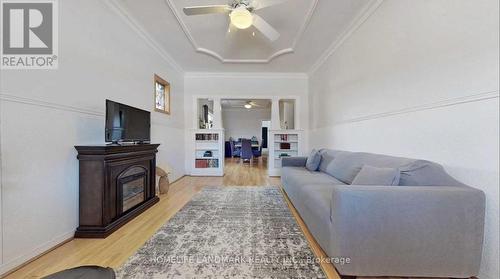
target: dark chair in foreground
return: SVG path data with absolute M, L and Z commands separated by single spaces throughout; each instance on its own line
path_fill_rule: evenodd
M 241 155 L 241 159 L 244 161 L 249 161 L 251 160 L 253 155 L 252 151 L 251 142 L 249 139 L 242 139 Z
M 96 266 L 80 266 L 82 267 L 77 267 L 65 270 L 43 277 L 43 279 L 115 279 L 115 272 L 111 268 Z

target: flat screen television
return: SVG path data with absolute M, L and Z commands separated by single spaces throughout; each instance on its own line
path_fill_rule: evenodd
M 119 103 L 110 100 L 106 100 L 106 114 L 105 137 L 105 141 L 114 143 L 123 142 L 130 142 L 143 143 L 150 142 L 150 112 Z

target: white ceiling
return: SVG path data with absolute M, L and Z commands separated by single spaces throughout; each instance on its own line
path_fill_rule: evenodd
M 181 11 L 184 6 L 226 4 L 229 0 L 115 0 L 122 11 L 146 33 L 187 72 L 307 72 L 332 44 L 341 38 L 351 24 L 367 6 L 371 4 L 372 0 L 291 0 L 287 3 L 266 8 L 256 12 L 276 29 L 282 35 L 274 42 L 269 41 L 253 28 L 228 33 L 228 16 L 223 14 L 198 15 L 188 17 Z

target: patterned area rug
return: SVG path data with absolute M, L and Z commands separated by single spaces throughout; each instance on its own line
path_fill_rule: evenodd
M 289 209 L 280 190 L 276 187 L 207 187 L 199 193 L 145 243 L 117 272 L 117 278 L 326 278 L 295 219 Z

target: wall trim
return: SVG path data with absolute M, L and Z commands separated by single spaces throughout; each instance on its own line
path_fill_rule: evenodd
M 95 116 L 105 117 L 105 113 L 103 112 L 71 106 L 50 102 L 29 98 L 21 97 L 13 95 L 1 93 L 0 96 L 0 100 L 5 101 L 24 104 L 32 105 L 42 107 L 55 109 L 65 111 L 74 112 Z
M 313 0 L 306 15 L 305 19 L 302 23 L 297 33 L 293 39 L 292 44 L 290 47 L 282 49 L 273 53 L 273 54 L 268 57 L 264 59 L 227 59 L 215 51 L 204 48 L 199 45 L 194 38 L 186 24 L 184 22 L 175 5 L 172 0 L 165 0 L 165 2 L 171 10 L 181 27 L 187 38 L 194 48 L 196 52 L 203 53 L 213 57 L 217 59 L 221 62 L 226 64 L 227 63 L 255 64 L 265 64 L 270 63 L 273 59 L 286 54 L 293 53 L 296 46 L 306 29 L 316 9 L 317 4 L 319 0 Z
M 499 98 L 499 90 L 494 90 L 496 91 L 491 91 L 454 98 L 445 99 L 440 101 L 419 105 L 395 110 L 353 118 L 334 122 L 333 124 L 319 127 L 310 130 L 315 130 L 332 126 L 345 124 L 365 121 L 405 114 L 436 109 L 446 107 L 476 102 L 492 99 Z
M 327 61 L 330 56 L 336 52 L 339 47 L 343 45 L 346 40 L 361 26 L 365 23 L 368 18 L 380 7 L 384 0 L 370 0 L 360 12 L 353 19 L 348 26 L 336 40 L 328 47 L 314 64 L 310 68 L 308 72 L 309 76 L 313 74 Z
M 107 0 L 103 1 L 108 5 L 108 7 L 123 19 L 140 38 L 163 58 L 167 62 L 173 67 L 175 71 L 182 74 L 184 71 L 182 67 L 163 49 L 160 45 L 126 10 L 118 0 Z
M 242 108 L 230 107 L 222 107 L 221 111 L 224 112 L 243 112 L 241 111 L 247 112 L 251 111 L 252 112 L 267 112 L 267 111 L 271 112 L 271 107 L 266 108 L 264 107 L 259 107 L 248 109 L 241 107 Z
M 92 116 L 101 117 L 105 118 L 105 112 L 104 112 L 77 107 L 56 103 L 43 101 L 37 99 L 21 97 L 2 93 L 0 96 L 0 100 L 3 101 L 36 106 L 40 107 L 53 109 L 62 111 L 79 113 Z M 170 126 L 165 125 L 167 121 L 155 115 L 155 111 L 151 111 L 151 125 L 157 125 L 173 129 L 184 130 L 184 127 L 180 127 Z
M 35 260 L 52 251 L 72 240 L 74 236 L 74 230 L 63 234 L 39 246 L 27 253 L 7 262 L 0 265 L 0 279 L 8 274 L 12 273 Z
M 187 72 L 184 74 L 184 78 L 241 78 L 270 79 L 282 78 L 285 79 L 309 79 L 309 76 L 305 73 L 283 72 L 251 72 L 247 73 L 239 72 Z

